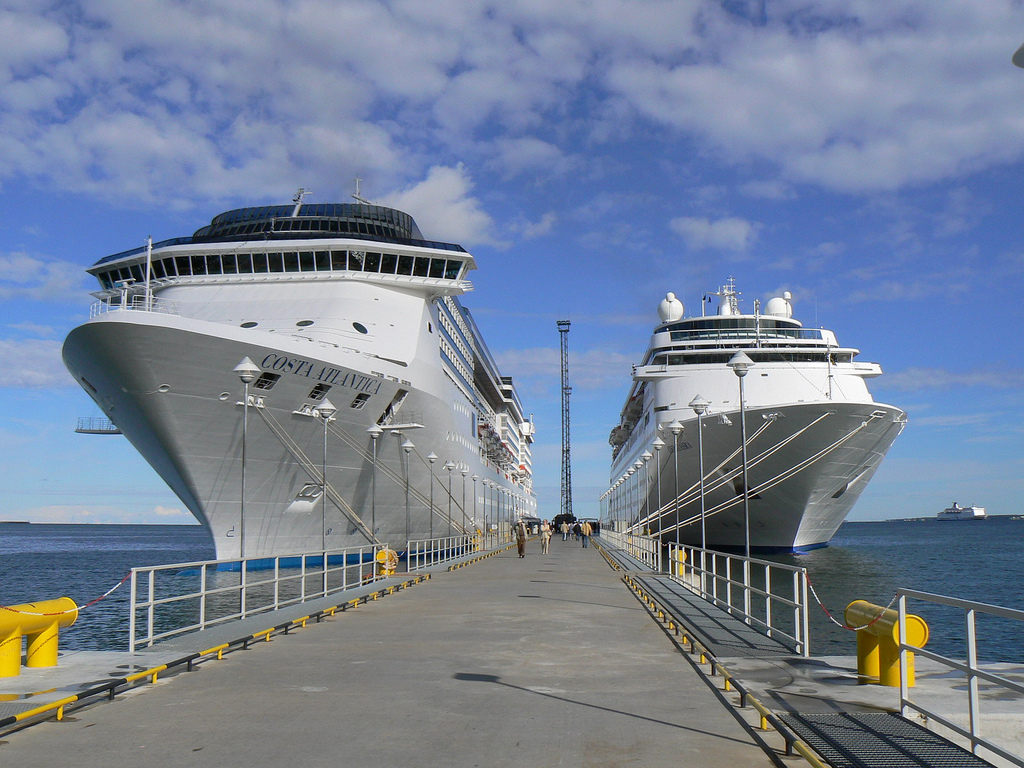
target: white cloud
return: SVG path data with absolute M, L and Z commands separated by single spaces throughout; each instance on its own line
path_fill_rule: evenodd
M 581 160 L 575 144 L 588 135 L 587 162 L 595 162 L 603 139 L 645 140 L 648 121 L 730 162 L 764 161 L 778 170 L 779 182 L 747 185 L 745 195 L 783 200 L 793 179 L 854 191 L 892 189 L 1018 158 L 1024 151 L 1024 124 L 1012 95 L 1021 80 L 1007 58 L 1019 43 L 1020 5 L 1013 0 L 838 2 L 831 0 L 779 0 L 747 14 L 742 4 L 691 0 L 508 0 L 354 1 L 339 4 L 320 0 L 180 0 L 92 0 L 88 2 L 8 2 L 2 16 L 6 42 L 0 56 L 0 180 L 27 176 L 60 188 L 104 197 L 184 205 L 201 198 L 279 196 L 302 184 L 330 197 L 358 172 L 373 177 L 378 188 L 398 186 L 422 174 L 426 166 L 464 157 L 510 173 L 564 173 Z
M 570 352 L 569 363 L 571 381 L 574 389 L 597 390 L 621 390 L 631 374 L 633 359 L 620 353 L 595 349 L 580 353 Z M 509 350 L 494 355 L 499 367 L 518 381 L 536 379 L 546 380 L 556 387 L 560 386 L 561 363 L 559 350 L 551 348 L 537 348 L 533 349 Z
M 888 374 L 879 382 L 881 387 L 902 391 L 910 391 L 934 389 L 942 390 L 967 387 L 979 387 L 995 389 L 1019 389 L 1024 387 L 1024 370 L 1012 368 L 994 368 L 958 371 L 953 371 L 937 368 L 916 367 Z
M 85 278 L 79 265 L 20 252 L 0 254 L 0 299 L 26 298 L 44 301 L 83 301 Z
M 682 236 L 689 248 L 695 250 L 712 249 L 736 252 L 746 252 L 756 238 L 758 225 L 737 217 L 727 217 L 715 220 L 696 217 L 679 217 L 671 220 L 669 225 L 672 231 Z
M 481 207 L 479 201 L 470 195 L 473 184 L 463 165 L 453 168 L 436 166 L 430 169 L 426 179 L 419 183 L 383 197 L 382 202 L 406 212 L 413 216 L 426 238 L 434 240 L 445 240 L 468 246 L 476 244 L 498 244 L 492 236 L 493 220 Z
M 54 340 L 44 340 L 38 339 L 20 340 L 0 339 L 0 359 L 5 360 L 7 364 L 0 368 L 0 388 L 49 388 L 74 386 L 75 382 L 64 366 L 61 357 L 61 342 Z

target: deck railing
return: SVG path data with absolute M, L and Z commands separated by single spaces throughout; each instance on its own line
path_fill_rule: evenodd
M 137 647 L 153 645 L 157 641 L 343 591 L 369 583 L 377 578 L 376 554 L 387 546 L 379 544 L 306 554 L 293 554 L 264 558 L 212 560 L 133 568 L 130 581 L 129 650 L 133 653 Z
M 660 540 L 653 537 L 614 531 L 610 527 L 602 528 L 599 535 L 603 541 L 607 541 L 610 545 L 620 548 L 655 571 L 662 571 L 662 546 Z
M 900 657 L 900 688 L 901 712 L 905 717 L 913 710 L 940 724 L 969 741 L 971 753 L 978 755 L 980 749 L 984 749 L 1018 766 L 1024 766 L 1024 759 L 1002 748 L 991 740 L 982 736 L 982 731 L 979 683 L 984 683 L 989 696 L 1007 700 L 1018 699 L 1024 692 L 1024 684 L 1007 678 L 990 669 L 983 669 L 978 658 L 977 615 L 981 614 L 1016 623 L 1011 634 L 1019 638 L 1024 620 L 1024 611 L 907 589 L 898 589 Z M 912 701 L 909 684 L 908 652 L 934 661 L 949 669 L 952 674 L 960 673 L 965 677 L 968 714 L 966 728 L 928 707 L 920 701 Z M 926 649 L 906 644 L 906 623 L 908 599 L 947 607 L 964 615 L 965 660 L 953 659 Z
M 483 548 L 483 542 L 476 537 L 463 535 L 430 539 L 412 540 L 408 542 L 406 567 L 408 572 L 420 570 L 470 554 Z
M 809 657 L 809 599 L 806 569 L 762 560 L 672 543 L 669 547 L 668 572 L 676 580 L 701 597 L 786 645 L 804 657 Z

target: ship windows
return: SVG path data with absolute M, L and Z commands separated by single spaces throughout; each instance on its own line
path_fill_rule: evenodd
M 312 272 L 351 271 L 455 280 L 462 274 L 465 264 L 462 260 L 435 258 L 403 254 L 340 250 L 336 251 L 316 251 L 252 253 L 198 254 L 187 256 L 174 256 L 153 261 L 151 276 L 157 279 L 191 276 Z M 118 281 L 132 279 L 139 283 L 145 283 L 145 263 L 136 263 L 110 269 L 96 275 L 106 290 L 112 290 Z
M 315 321 L 309 320 L 303 320 L 296 322 L 296 327 L 307 327 L 313 325 Z
M 264 372 L 253 383 L 254 389 L 271 390 L 280 378 L 280 375 L 272 373 L 268 373 Z
M 315 402 L 323 400 L 326 395 L 331 388 L 331 386 L 326 384 L 318 383 L 314 387 L 309 394 L 307 399 Z
M 362 334 L 368 334 L 368 329 L 362 324 L 358 322 L 353 322 L 352 325 L 354 329 L 358 332 Z
M 365 404 L 369 400 L 370 396 L 368 393 L 359 393 L 350 405 L 350 409 L 361 409 Z
M 240 328 L 253 328 L 258 326 L 258 322 L 254 321 L 247 321 L 240 324 Z

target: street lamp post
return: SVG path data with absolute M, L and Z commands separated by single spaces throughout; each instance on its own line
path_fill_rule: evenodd
M 439 458 L 432 450 L 426 457 L 430 465 L 430 498 L 429 535 L 431 541 L 434 537 L 434 464 Z
M 643 488 L 643 496 L 641 502 L 641 506 L 645 508 L 645 519 L 649 522 L 647 527 L 653 536 L 653 531 L 650 522 L 650 505 L 649 501 L 650 493 L 649 461 L 653 456 L 649 451 L 645 451 L 640 455 L 643 462 L 643 473 L 644 477 Z M 660 519 L 659 522 L 659 534 L 660 532 Z
M 366 431 L 370 434 L 372 441 L 372 460 L 373 464 L 372 468 L 371 487 L 371 541 L 376 541 L 376 525 L 375 521 L 376 513 L 376 489 L 377 467 L 377 452 L 378 440 L 384 431 L 379 425 L 375 424 Z
M 676 418 L 667 426 L 673 435 L 674 477 L 674 491 L 673 508 L 675 512 L 676 538 L 677 547 L 681 542 L 681 516 L 679 510 L 679 446 L 678 441 L 679 435 L 684 431 L 684 427 Z
M 243 403 L 243 421 L 241 455 L 241 474 L 239 528 L 239 560 L 245 560 L 245 544 L 244 529 L 245 511 L 246 477 L 247 428 L 249 397 L 249 385 L 262 370 L 247 356 L 232 370 L 237 373 L 244 386 Z
M 750 566 L 750 533 L 749 500 L 747 437 L 746 427 L 744 379 L 754 363 L 744 352 L 739 351 L 731 358 L 727 364 L 738 378 L 739 388 L 742 452 L 742 473 L 745 543 L 744 578 L 744 607 L 745 613 L 749 618 L 750 612 L 750 580 L 749 576 Z
M 706 511 L 705 488 L 705 476 L 703 452 L 703 426 L 702 419 L 709 407 L 710 403 L 698 394 L 689 404 L 697 416 L 699 480 L 700 509 L 701 523 L 701 552 L 700 557 L 701 589 L 703 594 L 706 589 L 705 575 L 707 542 L 706 537 Z
M 652 443 L 652 447 L 656 453 L 654 454 L 656 465 L 656 487 L 657 511 L 659 522 L 659 534 L 663 528 L 661 521 L 661 504 L 662 500 L 661 491 L 661 470 L 660 451 L 665 446 L 665 442 L 660 437 L 656 437 Z
M 475 522 L 477 518 L 477 482 L 480 477 L 474 474 L 471 478 L 473 483 L 473 517 Z M 486 542 L 486 508 L 485 508 L 482 522 L 485 540 Z
M 452 475 L 455 465 L 453 461 L 449 460 L 443 466 L 448 472 L 448 536 L 452 537 L 452 527 L 453 523 L 452 516 L 452 493 L 451 491 Z
M 406 532 L 407 552 L 408 550 L 408 542 L 411 536 L 410 494 L 410 453 L 415 446 L 407 437 L 401 445 L 403 451 L 405 456 L 405 492 Z
M 744 352 L 740 351 L 731 358 L 727 364 L 738 378 L 739 389 L 742 451 L 742 472 L 745 538 L 745 557 L 749 559 L 750 554 L 749 488 L 748 483 L 748 470 L 747 437 L 745 411 L 745 398 L 744 379 L 753 363 Z
M 326 515 L 328 486 L 327 475 L 328 425 L 337 410 L 326 397 L 314 411 L 323 421 L 322 485 L 322 505 L 322 524 L 321 528 L 322 538 L 322 552 L 324 552 L 324 564 L 325 580 L 327 562 L 326 549 Z
M 462 512 L 464 520 L 468 520 L 465 495 L 466 497 L 466 477 L 468 474 L 468 467 L 464 467 L 459 470 L 462 477 Z M 471 522 L 475 527 L 475 519 Z
M 699 480 L 701 527 L 701 549 L 707 549 L 705 519 L 706 512 L 704 468 L 703 451 L 703 434 L 702 419 L 710 404 L 698 394 L 688 405 L 697 415 L 698 448 Z

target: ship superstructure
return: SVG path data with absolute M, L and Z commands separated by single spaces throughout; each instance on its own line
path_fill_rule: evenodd
M 874 402 L 865 381 L 882 373 L 879 364 L 855 361 L 860 350 L 840 346 L 831 330 L 806 328 L 792 317 L 792 298 L 788 292 L 745 315 L 739 308 L 739 295 L 731 278 L 726 287 L 704 297 L 701 316 L 684 318 L 683 304 L 671 293 L 659 305 L 659 322 L 642 363 L 634 367 L 632 388 L 609 440 L 612 447 L 611 483 L 603 498 L 603 514 L 611 524 L 633 532 L 651 533 L 665 540 L 718 548 L 741 549 L 747 544 L 746 515 L 751 548 L 760 551 L 798 551 L 826 545 L 850 510 L 907 422 L 903 410 Z M 739 383 L 729 363 L 741 351 L 752 364 L 744 378 L 748 491 L 744 494 Z M 718 298 L 718 309 L 712 316 L 702 313 L 706 302 Z
M 320 551 L 376 541 L 404 547 L 405 540 L 472 533 L 536 513 L 530 452 L 535 433 L 510 377 L 502 376 L 460 296 L 473 288 L 466 274 L 476 266 L 473 256 L 456 244 L 425 240 L 410 215 L 373 204 L 306 204 L 299 194 L 293 204 L 245 208 L 222 213 L 192 235 L 105 257 L 88 270 L 102 284 L 88 322 L 70 332 L 63 349 L 64 361 L 75 378 L 212 535 L 220 558 Z M 254 367 L 246 384 L 239 378 L 247 360 Z

